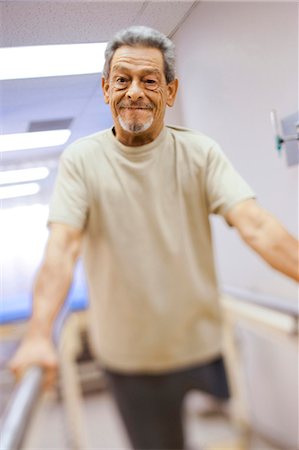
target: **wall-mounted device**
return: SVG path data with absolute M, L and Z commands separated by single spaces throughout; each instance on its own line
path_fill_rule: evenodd
M 273 109 L 270 114 L 272 126 L 274 132 L 276 149 L 280 154 L 283 147 L 285 148 L 286 158 L 288 167 L 289 166 L 295 165 L 299 164 L 299 127 L 298 112 L 290 115 L 281 120 L 278 117 L 276 110 Z

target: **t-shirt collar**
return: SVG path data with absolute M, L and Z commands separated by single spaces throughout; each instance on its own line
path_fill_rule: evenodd
M 166 138 L 167 130 L 165 126 L 164 126 L 159 134 L 156 139 L 149 143 L 139 146 L 127 146 L 121 143 L 116 137 L 114 131 L 114 127 L 110 128 L 108 136 L 113 142 L 116 150 L 121 153 L 128 158 L 141 159 L 146 159 L 151 156 L 154 151 L 159 148 L 159 147 Z

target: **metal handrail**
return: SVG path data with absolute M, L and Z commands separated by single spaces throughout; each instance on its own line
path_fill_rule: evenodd
M 41 394 L 43 378 L 43 369 L 37 366 L 33 366 L 27 370 L 19 384 L 15 388 L 0 424 L 0 450 L 20 450 L 25 437 L 32 414 Z M 53 337 L 54 342 L 57 347 L 59 340 L 64 323 L 71 312 L 67 303 L 59 315 L 55 323 Z
M 41 389 L 43 374 L 43 370 L 39 367 L 31 367 L 25 374 L 23 378 L 14 391 L 5 415 L 3 419 L 3 423 L 1 427 L 0 446 L 1 450 L 19 450 L 21 444 L 25 435 L 27 426 L 32 415 L 33 410 L 37 402 Z
M 285 299 L 272 296 L 267 294 L 257 293 L 247 290 L 236 287 L 235 286 L 223 285 L 222 288 L 222 293 L 230 295 L 240 300 L 265 308 L 269 309 L 292 316 L 297 320 L 299 316 L 298 300 L 295 300 L 291 302 Z

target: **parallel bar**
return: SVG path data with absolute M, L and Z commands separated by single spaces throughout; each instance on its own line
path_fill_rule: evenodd
M 41 367 L 33 366 L 27 370 L 22 379 L 15 389 L 1 421 L 0 428 L 0 450 L 20 450 L 27 431 L 28 425 L 34 409 L 38 401 L 41 392 L 43 377 L 43 371 Z M 71 312 L 68 305 L 65 304 L 55 323 L 53 336 L 55 345 L 57 345 L 60 337 L 63 326 L 68 316 Z
M 25 433 L 30 416 L 35 405 L 40 392 L 43 376 L 42 369 L 38 367 L 31 367 L 26 373 L 21 382 L 13 393 L 9 406 L 3 420 L 3 424 L 1 424 L 0 446 L 1 450 L 19 450 L 22 441 Z
M 287 314 L 294 317 L 298 319 L 299 317 L 299 311 L 297 299 L 291 302 L 289 300 L 281 298 L 277 298 L 273 296 L 260 293 L 253 292 L 233 286 L 223 285 L 222 288 L 222 292 L 229 295 L 233 296 L 239 300 L 243 301 L 263 307 L 268 309 Z

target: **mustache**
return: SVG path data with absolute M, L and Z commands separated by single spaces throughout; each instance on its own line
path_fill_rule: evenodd
M 136 102 L 132 102 L 122 101 L 118 103 L 118 107 L 123 108 L 142 109 L 150 109 L 150 110 L 154 109 L 154 105 L 152 103 Z

